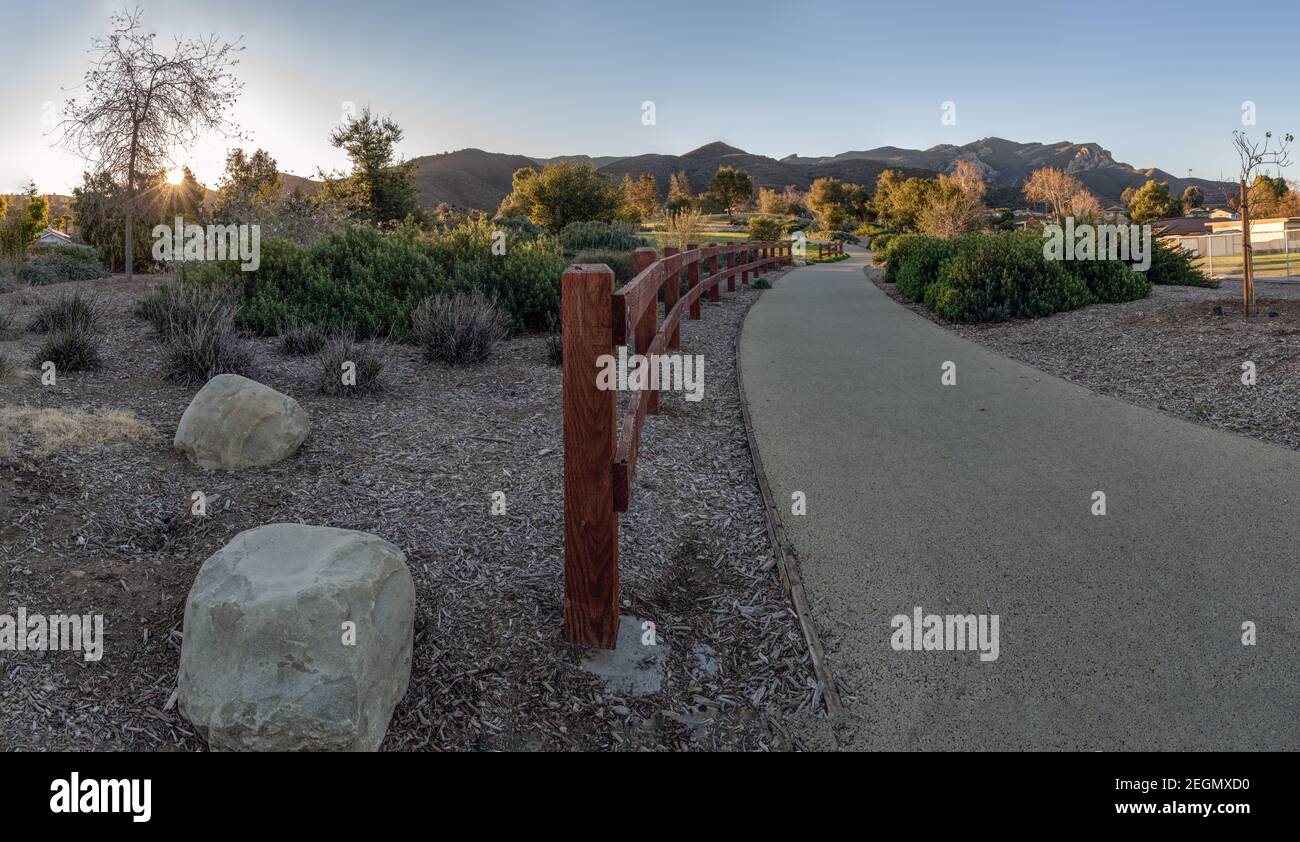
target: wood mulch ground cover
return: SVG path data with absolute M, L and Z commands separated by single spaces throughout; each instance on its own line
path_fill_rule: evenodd
M 698 404 L 667 394 L 661 414 L 648 420 L 631 510 L 622 519 L 622 598 L 625 612 L 653 621 L 667 650 L 665 687 L 652 697 L 620 698 L 579 667 L 584 653 L 561 639 L 562 572 L 561 371 L 547 362 L 546 337 L 513 338 L 487 365 L 457 369 L 423 361 L 413 346 L 393 345 L 386 364 L 387 391 L 372 399 L 329 397 L 313 392 L 316 359 L 286 356 L 273 339 L 255 339 L 258 380 L 295 397 L 312 417 L 313 432 L 295 457 L 265 469 L 235 473 L 205 473 L 171 450 L 176 424 L 195 391 L 163 379 L 159 345 L 145 323 L 131 316 L 134 302 L 158 281 L 115 279 L 23 289 L 0 296 L 0 311 L 12 308 L 20 330 L 40 303 L 78 286 L 98 298 L 104 317 L 105 367 L 99 372 L 64 374 L 53 388 L 22 378 L 0 383 L 0 406 L 132 411 L 147 427 L 140 439 L 37 456 L 35 443 L 20 434 L 0 461 L 0 612 L 104 614 L 105 650 L 102 661 L 86 663 L 77 652 L 0 652 L 0 749 L 193 750 L 205 747 L 174 706 L 184 601 L 200 564 L 238 532 L 270 522 L 298 522 L 363 530 L 392 541 L 406 553 L 418 594 L 413 671 L 409 690 L 393 717 L 384 750 L 533 750 L 584 749 L 685 750 L 800 748 L 787 733 L 791 717 L 817 716 L 815 682 L 798 624 L 779 581 L 741 418 L 735 375 L 735 342 L 745 311 L 758 291 L 724 292 L 721 304 L 704 303 L 705 320 L 683 324 L 683 350 L 706 358 L 705 393 Z M 39 337 L 21 333 L 0 341 L 0 353 L 28 362 Z M 204 492 L 210 515 L 202 521 L 187 517 L 190 495 Z M 506 514 L 491 515 L 492 493 L 505 493 Z

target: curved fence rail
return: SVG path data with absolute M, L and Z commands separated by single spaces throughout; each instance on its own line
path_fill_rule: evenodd
M 562 297 L 565 585 L 565 637 L 573 643 L 608 649 L 616 645 L 619 624 L 618 515 L 628 509 L 637 466 L 640 439 L 646 416 L 659 413 L 660 390 L 647 386 L 632 393 L 620 421 L 617 417 L 617 392 L 599 385 L 598 376 L 602 356 L 614 357 L 618 346 L 628 346 L 653 361 L 664 353 L 680 351 L 680 324 L 683 318 L 701 319 L 703 296 L 719 302 L 724 281 L 729 292 L 749 284 L 752 277 L 793 262 L 792 243 L 763 242 L 704 246 L 688 245 L 685 252 L 669 246 L 660 258 L 652 247 L 634 251 L 634 278 L 616 292 L 613 272 L 604 264 L 570 266 L 562 276 Z M 660 321 L 660 299 L 665 313 Z

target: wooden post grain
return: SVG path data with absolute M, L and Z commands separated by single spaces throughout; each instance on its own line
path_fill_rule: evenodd
M 751 246 L 742 246 L 741 263 L 746 264 L 750 262 L 753 252 Z M 748 287 L 750 283 L 750 270 L 742 270 L 741 275 L 741 282 L 743 287 Z M 734 285 L 728 288 L 734 291 Z
M 635 350 L 637 354 L 647 354 L 658 328 L 658 291 L 656 290 L 647 308 L 637 323 L 635 330 Z M 633 276 L 635 277 L 657 260 L 656 251 L 648 246 L 633 250 Z M 647 402 L 647 414 L 658 414 L 659 410 L 658 391 L 648 389 Z
M 712 302 L 720 302 L 720 284 L 715 282 L 710 291 L 710 298 Z M 716 275 L 720 271 L 719 260 L 719 255 L 715 253 L 712 258 L 710 275 Z M 728 262 L 729 258 L 724 253 L 723 260 Z
M 614 507 L 612 466 L 616 445 L 616 391 L 596 388 L 598 357 L 614 353 L 611 299 L 614 287 L 614 273 L 603 264 L 568 267 L 562 277 L 562 379 L 564 466 L 564 635 L 571 643 L 607 649 L 615 648 L 619 624 L 618 517 Z
M 680 298 L 681 282 L 680 271 L 674 273 L 665 281 L 664 290 L 664 314 L 666 318 Z M 680 350 L 680 322 L 668 338 L 667 349 L 671 351 Z M 664 256 L 669 257 L 680 253 L 680 249 L 673 246 L 667 246 L 664 250 Z
M 734 247 L 730 253 L 729 267 L 734 270 L 738 267 L 743 257 L 742 251 L 743 247 Z M 736 288 L 736 272 L 733 271 L 727 274 L 727 291 L 734 292 Z
M 703 260 L 698 260 L 691 263 L 687 271 L 687 278 L 688 290 L 692 290 L 699 284 L 700 274 L 700 265 Z M 691 303 L 689 317 L 692 320 L 698 320 L 702 317 L 700 300 L 697 296 Z M 698 244 L 688 244 L 688 251 L 694 251 L 698 248 Z

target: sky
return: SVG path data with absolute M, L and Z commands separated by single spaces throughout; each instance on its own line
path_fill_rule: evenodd
M 349 106 L 391 116 L 406 133 L 398 151 L 407 158 L 471 147 L 531 156 L 678 154 L 718 139 L 757 154 L 817 156 L 888 145 L 919 148 L 996 136 L 1018 141 L 1098 143 L 1124 163 L 1206 178 L 1236 175 L 1230 132 L 1300 132 L 1300 85 L 1295 76 L 1294 36 L 1300 26 L 1300 3 L 1255 0 L 1248 24 L 1223 2 L 1149 0 L 1089 3 L 908 0 L 900 2 L 575 2 L 331 0 L 133 0 L 162 45 L 176 36 L 216 35 L 243 45 L 236 73 L 246 86 L 232 116 L 252 138 L 238 145 L 267 148 L 283 171 L 301 175 L 345 167 L 345 158 L 327 140 Z M 13 192 L 33 178 L 41 193 L 68 193 L 79 183 L 84 163 L 52 145 L 58 134 L 48 124 L 81 82 L 92 38 L 107 32 L 108 15 L 123 3 L 88 0 L 41 3 L 0 0 L 0 49 L 17 72 L 0 73 L 0 192 Z M 219 182 L 229 138 L 209 137 L 172 155 L 211 187 Z M 1253 103 L 1255 124 L 1243 126 L 1243 103 Z M 653 125 L 644 120 L 646 102 L 653 103 Z

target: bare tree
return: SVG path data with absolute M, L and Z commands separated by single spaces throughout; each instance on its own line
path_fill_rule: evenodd
M 1042 203 L 1050 207 L 1052 214 L 1058 219 L 1062 219 L 1070 213 L 1073 198 L 1086 188 L 1076 178 L 1057 168 L 1043 167 L 1031 174 L 1022 187 L 1022 191 L 1028 201 Z
M 1234 130 L 1233 135 L 1233 144 L 1239 155 L 1241 165 L 1239 188 L 1240 192 L 1239 207 L 1242 225 L 1243 276 L 1243 292 L 1244 312 L 1247 317 L 1252 315 L 1255 302 L 1251 237 L 1250 203 L 1249 194 L 1255 171 L 1262 166 L 1275 166 L 1280 169 L 1290 165 L 1291 161 L 1288 150 L 1289 145 L 1294 139 L 1292 134 L 1286 133 L 1276 149 L 1270 149 L 1273 133 L 1266 131 L 1263 144 L 1251 141 L 1244 131 Z
M 237 130 L 226 114 L 243 88 L 232 73 L 241 46 L 209 37 L 192 40 L 176 39 L 170 54 L 155 49 L 155 34 L 143 29 L 141 8 L 111 15 L 109 36 L 92 40 L 91 65 L 84 77 L 85 100 L 68 99 L 58 144 L 87 161 L 96 173 L 105 173 L 125 186 L 125 267 L 128 278 L 133 274 L 133 223 L 142 180 L 157 175 L 175 151 L 191 145 L 205 132 L 232 134 Z

